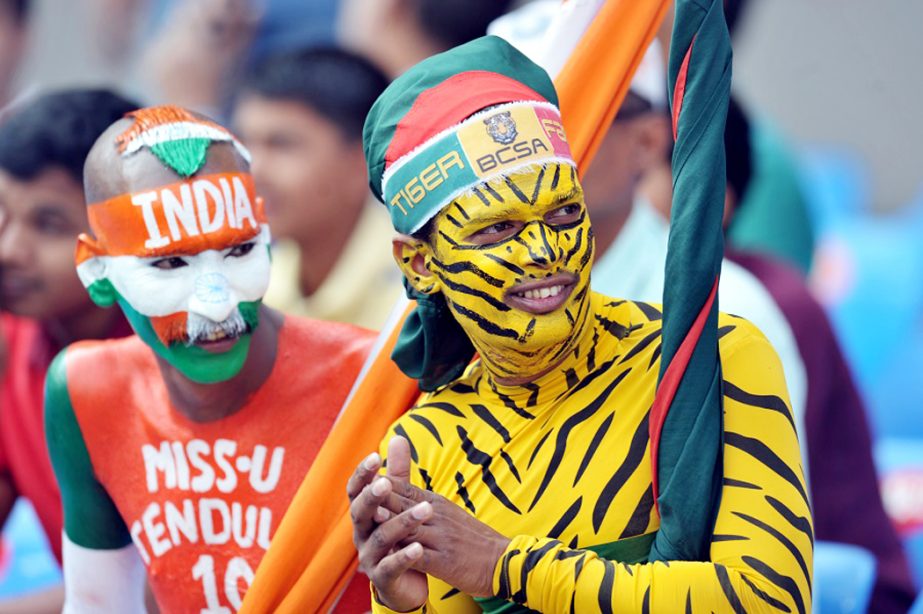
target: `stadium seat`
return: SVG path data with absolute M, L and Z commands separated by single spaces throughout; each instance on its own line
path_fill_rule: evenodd
M 817 542 L 815 546 L 814 561 L 814 602 L 813 613 L 818 614 L 861 614 L 866 612 L 876 576 L 876 561 L 873 555 L 863 548 L 851 545 L 829 542 Z

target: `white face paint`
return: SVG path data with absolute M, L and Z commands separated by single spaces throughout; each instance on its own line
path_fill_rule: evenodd
M 222 322 L 234 313 L 240 303 L 259 300 L 263 297 L 269 284 L 270 266 L 268 227 L 264 226 L 260 235 L 254 238 L 252 248 L 244 254 L 241 246 L 220 250 L 208 250 L 192 255 L 177 255 L 172 257 L 142 258 L 134 256 L 101 256 L 83 264 L 93 265 L 95 270 L 86 270 L 80 275 L 96 279 L 107 278 L 119 294 L 139 313 L 148 317 L 162 317 L 184 312 L 215 322 Z

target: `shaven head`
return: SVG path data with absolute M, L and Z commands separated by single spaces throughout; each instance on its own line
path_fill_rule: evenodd
M 95 302 L 103 307 L 117 302 L 140 337 L 164 360 L 196 383 L 215 383 L 229 379 L 241 369 L 248 352 L 250 334 L 258 322 L 259 305 L 269 283 L 269 228 L 249 170 L 249 154 L 231 133 L 217 123 L 175 106 L 138 109 L 109 127 L 93 146 L 83 170 L 90 227 L 94 236 L 80 235 L 76 256 L 78 274 Z
M 84 168 L 84 187 L 88 204 L 104 201 L 120 194 L 146 190 L 173 183 L 182 178 L 213 173 L 249 173 L 249 155 L 230 133 L 205 116 L 176 107 L 165 106 L 136 111 L 111 125 L 98 139 L 88 155 Z M 176 152 L 174 165 L 165 150 L 170 142 L 146 136 L 139 128 L 146 125 L 148 134 L 158 129 L 164 133 L 171 124 L 163 122 L 173 119 L 173 125 L 201 125 L 190 132 L 189 138 L 177 139 L 171 142 L 192 141 L 185 151 Z M 221 136 L 222 140 L 212 139 L 208 136 Z M 154 114 L 158 110 L 166 111 Z

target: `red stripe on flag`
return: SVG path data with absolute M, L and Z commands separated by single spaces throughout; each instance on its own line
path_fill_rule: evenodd
M 422 92 L 416 99 L 411 108 L 399 121 L 394 135 L 385 155 L 386 168 L 402 157 L 441 132 L 458 124 L 475 113 L 491 106 L 512 102 L 526 101 L 547 102 L 544 97 L 521 82 L 501 74 L 487 71 L 466 71 L 452 76 L 436 86 Z
M 674 397 L 699 339 L 715 299 L 718 287 L 718 278 L 716 278 L 709 296 L 666 371 L 657 389 L 650 415 L 649 430 L 651 446 L 651 454 L 653 489 L 655 504 L 659 495 L 658 468 L 658 462 L 659 442 L 662 429 Z
M 688 68 L 691 57 L 692 50 L 695 43 L 695 37 L 693 37 L 678 74 L 674 90 L 673 103 L 673 110 L 672 125 L 674 142 L 677 138 L 678 128 L 678 124 L 683 102 L 687 80 Z

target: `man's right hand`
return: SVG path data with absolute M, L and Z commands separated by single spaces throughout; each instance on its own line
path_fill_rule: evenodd
M 407 612 L 423 607 L 428 597 L 427 579 L 425 574 L 411 569 L 423 556 L 423 547 L 415 541 L 415 534 L 423 523 L 431 517 L 433 511 L 430 502 L 419 503 L 396 514 L 385 509 L 386 505 L 394 496 L 392 482 L 387 478 L 378 476 L 381 460 L 378 454 L 372 454 L 360 463 L 347 485 L 347 490 L 351 503 L 350 511 L 354 529 L 353 538 L 359 554 L 359 568 L 372 580 L 378 601 L 392 610 Z M 409 480 L 410 461 L 409 450 L 406 445 L 396 445 L 393 440 L 389 448 L 387 476 L 396 480 Z M 393 509 L 398 504 L 387 505 Z

